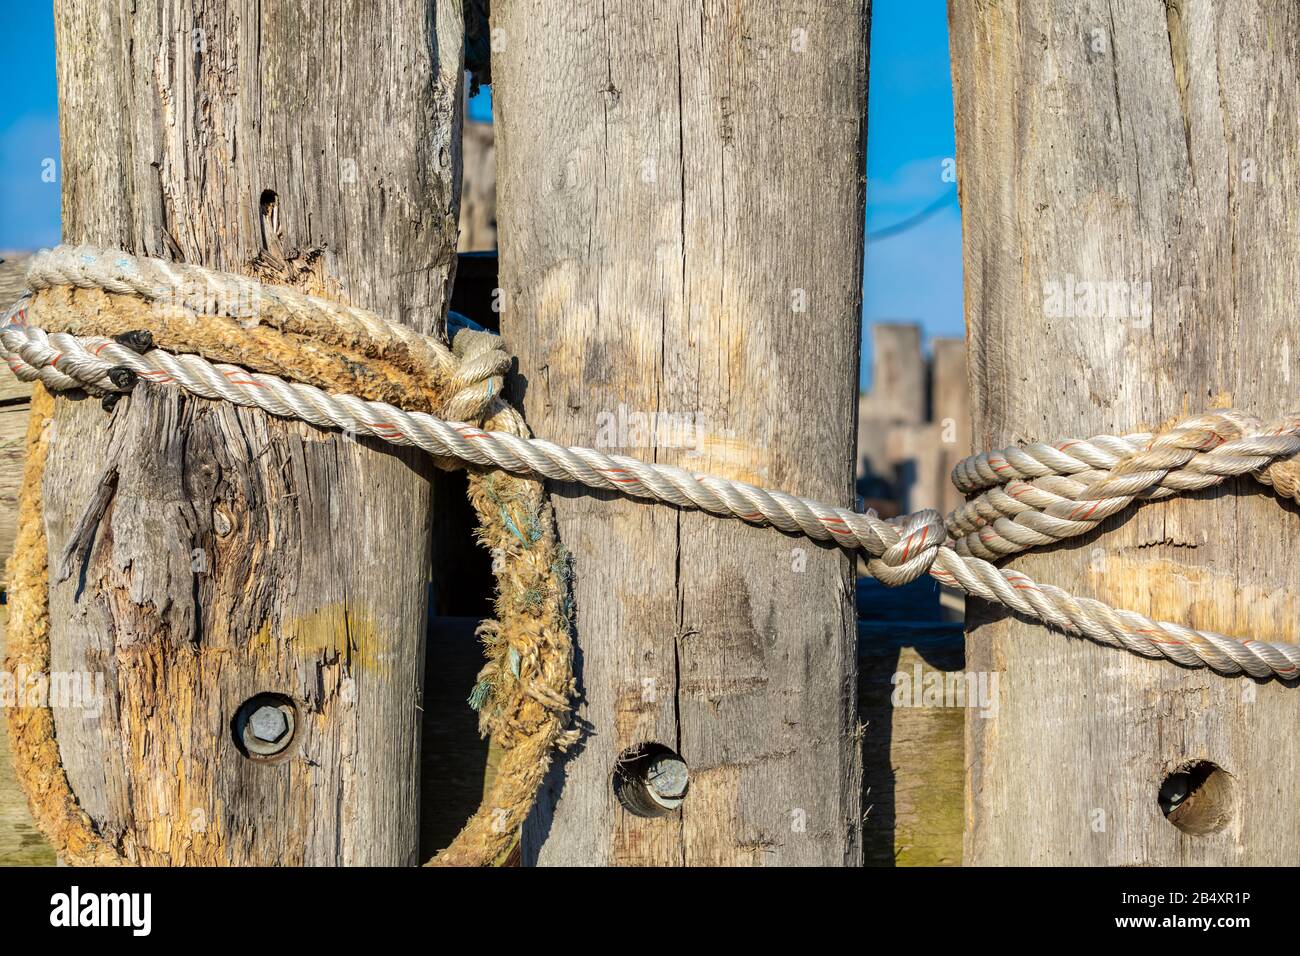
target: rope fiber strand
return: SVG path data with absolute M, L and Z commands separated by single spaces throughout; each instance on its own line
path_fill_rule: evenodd
M 566 727 L 572 686 L 566 570 L 540 477 L 742 520 L 867 553 L 867 570 L 886 585 L 899 586 L 927 573 L 943 584 L 1062 630 L 1142 655 L 1223 673 L 1294 680 L 1300 668 L 1300 645 L 1238 639 L 1109 607 L 992 564 L 1001 558 L 1087 532 L 1132 504 L 1212 487 L 1231 477 L 1250 475 L 1283 497 L 1300 502 L 1300 415 L 1267 424 L 1235 410 L 1219 410 L 1181 419 L 1158 432 L 1030 444 L 970 456 L 953 469 L 954 484 L 972 498 L 945 519 L 932 509 L 889 520 L 749 484 L 530 437 L 521 416 L 500 397 L 510 359 L 497 336 L 476 328 L 460 329 L 447 345 L 357 308 L 241 276 L 86 246 L 61 246 L 34 256 L 27 276 L 31 292 L 8 310 L 0 328 L 0 353 L 16 376 L 54 391 L 80 390 L 112 400 L 141 380 L 359 435 L 424 449 L 443 467 L 471 466 L 471 491 L 485 544 L 506 549 L 515 563 L 498 577 L 497 620 L 483 625 L 490 658 L 474 697 L 491 702 L 481 713 L 484 729 L 520 752 L 506 805 L 511 827 L 527 814 L 554 747 L 573 739 Z M 530 622 L 519 639 L 512 589 L 540 587 L 552 596 L 541 624 Z M 482 862 L 505 844 L 478 832 L 478 850 L 453 852 L 454 862 Z M 516 652 L 529 661 L 512 682 Z M 520 700 L 540 705 L 519 720 Z M 498 700 L 501 685 L 514 688 Z

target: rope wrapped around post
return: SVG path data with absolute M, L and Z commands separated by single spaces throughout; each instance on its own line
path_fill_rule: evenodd
M 482 626 L 490 658 L 472 698 L 483 705 L 482 728 L 508 745 L 509 792 L 494 794 L 491 805 L 508 810 L 491 828 L 477 816 L 438 861 L 486 863 L 531 806 L 554 746 L 566 743 L 571 674 L 566 565 L 540 478 L 561 480 L 758 524 L 867 553 L 867 570 L 887 585 L 899 586 L 928 573 L 942 583 L 1072 634 L 1191 667 L 1292 681 L 1300 671 L 1300 645 L 1237 639 L 1108 607 L 991 564 L 999 558 L 1086 532 L 1137 501 L 1153 500 L 1249 474 L 1283 497 L 1300 501 L 1300 415 L 1267 424 L 1238 411 L 1220 410 L 1182 419 L 1158 432 L 1033 444 L 970 456 L 953 470 L 956 487 L 974 497 L 946 519 L 931 509 L 891 520 L 721 478 L 529 437 L 523 419 L 499 394 L 510 359 L 495 335 L 470 328 L 455 333 L 451 347 L 357 308 L 244 277 L 86 246 L 60 247 L 34 256 L 27 278 L 32 292 L 6 312 L 0 331 L 0 352 L 16 376 L 55 391 L 78 389 L 110 397 L 144 381 L 180 386 L 186 392 L 428 451 L 442 467 L 468 466 L 483 541 L 512 557 L 498 577 L 497 619 Z M 521 576 L 548 595 L 540 619 L 531 619 L 511 598 Z M 48 622 L 32 611 L 23 640 L 48 657 Z M 24 578 L 31 605 L 43 604 L 42 568 Z M 41 455 L 31 454 L 27 484 L 38 494 Z M 20 539 L 20 550 L 45 546 L 34 533 Z M 41 514 L 29 506 L 22 516 L 24 532 Z
M 502 379 L 511 362 L 498 337 L 477 328 L 459 328 L 448 345 L 349 306 L 238 276 L 88 247 L 62 248 L 34 256 L 28 274 L 33 292 L 7 311 L 0 326 L 28 342 L 50 342 L 29 320 L 80 333 L 53 336 L 98 363 L 90 373 L 69 357 L 26 350 L 34 365 L 6 346 L 0 352 L 17 377 L 41 383 L 34 394 L 15 552 L 9 564 L 8 668 L 46 672 L 50 656 L 48 592 L 51 571 L 40 498 L 53 393 L 77 389 L 114 401 L 138 379 L 162 383 L 175 379 L 130 361 L 169 348 L 200 374 L 233 384 L 253 382 L 249 367 L 289 374 L 315 386 L 470 420 L 509 435 L 527 436 L 522 416 L 501 399 Z M 447 456 L 434 459 L 441 468 L 468 468 L 470 499 L 478 518 L 477 537 L 501 559 L 493 562 L 497 585 L 495 616 L 478 627 L 487 658 L 471 697 L 483 731 L 505 749 L 490 795 L 433 865 L 489 865 L 504 855 L 530 809 L 556 749 L 566 747 L 576 736 L 568 727 L 573 684 L 567 558 L 555 535 L 553 515 L 542 483 L 529 477 L 479 468 Z M 73 795 L 60 761 L 52 713 L 47 707 L 14 707 L 8 713 L 14 765 L 38 826 L 67 863 L 134 864 L 138 855 L 128 841 L 111 842 L 98 832 Z M 351 431 L 387 439 L 383 426 L 374 421 Z M 196 352 L 242 364 L 210 367 Z M 52 563 L 56 580 L 71 566 L 65 557 Z M 281 405 L 282 416 L 302 417 Z

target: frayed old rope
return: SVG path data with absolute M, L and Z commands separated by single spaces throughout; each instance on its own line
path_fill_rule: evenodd
M 955 484 L 977 497 L 945 519 L 931 509 L 891 521 L 779 492 L 671 467 L 530 438 L 520 416 L 500 399 L 501 376 L 510 361 L 496 337 L 474 329 L 457 332 L 451 348 L 359 309 L 238 276 L 90 247 L 63 247 L 34 256 L 29 272 L 32 294 L 11 308 L 0 331 L 0 352 L 16 375 L 54 390 L 79 389 L 111 395 L 129 389 L 136 377 L 178 385 L 189 392 L 427 450 L 442 464 L 471 463 L 471 493 L 485 543 L 511 556 L 509 575 L 499 580 L 496 619 L 481 630 L 491 658 L 473 694 L 484 728 L 512 746 L 502 767 L 509 784 L 491 801 L 508 819 L 472 820 L 466 831 L 478 847 L 505 845 L 492 837 L 522 821 L 540 783 L 552 744 L 560 742 L 571 678 L 565 571 L 539 475 L 729 517 L 868 552 L 868 571 L 888 585 L 900 585 L 927 572 L 942 583 L 1065 631 L 1144 655 L 1231 674 L 1294 679 L 1300 669 L 1300 645 L 1239 640 L 1113 608 L 994 566 L 991 560 L 1089 530 L 1132 503 L 1215 485 L 1229 477 L 1250 474 L 1284 497 L 1300 499 L 1300 416 L 1269 424 L 1230 409 L 1182 419 L 1158 433 L 1030 445 L 972 456 L 954 469 Z M 108 337 L 148 326 L 154 347 L 143 352 Z M 481 855 L 452 846 L 439 859 L 481 863 Z
M 31 317 L 134 354 L 155 347 L 175 350 L 178 359 L 199 362 L 198 353 L 242 365 L 225 380 L 250 381 L 248 369 L 287 374 L 316 386 L 477 422 L 520 437 L 528 434 L 521 416 L 501 399 L 502 377 L 511 362 L 496 336 L 474 328 L 457 331 L 452 347 L 359 310 L 283 287 L 265 286 L 245 278 L 111 252 L 95 252 L 113 263 L 116 277 L 99 287 L 75 273 L 50 272 L 71 253 L 58 250 L 34 257 L 28 283 L 39 290 L 6 314 L 6 329 Z M 434 865 L 489 865 L 507 852 L 530 809 L 556 749 L 566 747 L 575 736 L 568 730 L 572 676 L 567 559 L 555 538 L 553 513 L 540 480 L 469 466 L 469 497 L 479 519 L 477 537 L 497 555 L 495 617 L 479 626 L 487 657 L 474 692 L 482 732 L 505 749 L 491 793 L 450 845 L 430 861 Z M 115 843 L 100 835 L 70 789 L 60 761 L 51 710 L 40 706 L 9 710 L 14 765 L 38 825 L 65 862 L 96 865 L 136 863 L 138 856 L 127 836 Z M 44 673 L 49 663 L 48 562 L 40 489 L 48 449 L 45 427 L 53 402 L 40 386 L 34 394 L 15 552 L 9 566 L 8 667 Z M 115 376 L 81 382 L 62 374 L 67 364 L 56 358 L 39 373 L 9 351 L 0 352 L 19 377 L 37 378 L 52 392 L 75 387 L 116 398 Z M 466 467 L 454 456 L 435 458 L 444 469 Z M 81 248 L 71 260 L 84 265 L 92 253 Z M 139 377 L 160 381 L 166 378 L 138 369 Z

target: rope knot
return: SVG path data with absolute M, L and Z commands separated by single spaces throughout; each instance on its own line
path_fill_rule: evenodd
M 868 560 L 867 566 L 871 575 L 890 588 L 907 584 L 929 571 L 947 538 L 947 533 L 942 515 L 934 509 L 924 509 L 897 521 L 886 522 L 876 531 L 887 546 L 881 554 Z
M 455 327 L 449 322 L 452 351 L 458 361 L 451 385 L 451 394 L 441 411 L 443 416 L 451 420 L 478 423 L 490 416 L 495 402 L 503 392 L 504 376 L 511 366 L 512 358 L 505 348 L 501 337 L 453 314 L 453 318 L 459 320 Z

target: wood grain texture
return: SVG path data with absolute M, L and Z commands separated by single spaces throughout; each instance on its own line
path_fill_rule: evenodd
M 28 254 L 8 254 L 0 263 L 0 311 L 8 308 L 25 290 L 25 273 Z M 6 372 L 0 378 L 0 406 L 29 400 L 32 389 L 31 383 L 22 382 Z
M 493 6 L 493 26 L 501 40 L 494 58 L 504 336 L 519 358 L 516 388 L 536 433 L 847 504 L 851 499 L 861 288 L 868 9 L 861 0 L 837 0 L 808 9 L 773 3 L 669 3 L 651 11 L 631 0 L 614 0 L 597 9 L 515 1 Z M 583 744 L 553 775 L 524 834 L 524 861 L 548 864 L 857 864 L 862 860 L 851 563 L 846 554 L 743 524 L 562 487 L 554 488 L 560 536 L 573 555 Z M 691 769 L 691 790 L 680 813 L 649 820 L 628 814 L 613 795 L 609 778 L 623 749 L 652 740 L 681 753 Z
M 450 842 L 490 788 L 501 751 L 479 737 L 476 713 L 465 704 L 467 689 L 472 687 L 483 659 L 474 633 L 479 619 L 435 617 L 430 620 L 425 667 L 426 692 L 420 717 L 422 722 L 420 858 L 428 858 Z M 10 763 L 2 713 L 0 711 L 0 866 L 53 864 L 54 852 L 33 825 L 25 798 L 14 777 Z M 0 652 L 3 652 L 5 607 L 0 604 Z
M 32 388 L 31 383 L 21 381 L 11 376 L 6 373 L 6 377 L 0 381 L 0 406 L 27 403 L 30 399 Z
M 26 404 L 0 405 L 0 591 L 4 588 L 7 578 L 7 572 L 4 567 L 13 549 L 17 518 L 17 502 L 25 459 L 24 450 L 29 408 Z
M 420 456 L 142 385 L 109 419 L 94 401 L 61 401 L 45 491 L 51 553 L 60 552 L 102 468 L 117 467 L 119 485 L 80 573 L 51 590 L 54 667 L 106 673 L 109 699 L 99 720 L 56 710 L 57 733 L 71 786 L 102 831 L 129 844 L 142 862 L 165 864 L 409 864 L 417 862 L 421 676 L 430 552 L 430 465 Z M 272 264 L 327 246 L 305 275 L 310 284 L 426 332 L 440 330 L 454 264 L 463 38 L 459 4 L 396 0 L 373 4 L 334 0 L 314 9 L 244 0 L 145 0 L 129 7 L 65 0 L 56 4 L 65 237 L 237 271 L 259 254 Z M 293 697 L 301 718 L 291 757 L 273 765 L 252 763 L 236 750 L 230 724 L 241 701 L 268 690 Z
M 932 341 L 931 382 L 931 419 L 938 427 L 937 443 L 933 452 L 942 460 L 939 469 L 940 496 L 934 507 L 946 514 L 963 503 L 964 498 L 950 480 L 951 472 L 958 462 L 971 453 L 971 417 L 965 340 L 956 338 L 937 338 Z
M 28 253 L 6 253 L 0 260 L 0 308 L 7 308 L 22 295 L 26 288 L 25 276 L 27 261 L 30 257 Z
M 950 7 L 975 442 L 977 447 L 1139 430 L 1215 404 L 1231 404 L 1269 419 L 1295 406 L 1294 357 L 1300 344 L 1293 291 L 1300 283 L 1300 170 L 1294 137 L 1300 118 L 1300 13 L 1294 5 L 1257 2 L 1052 3 L 1036 0 L 954 3 Z M 1295 864 L 1300 861 L 1299 689 L 1181 669 L 1012 620 L 974 602 L 967 666 L 1002 673 L 998 718 L 968 723 L 967 861 L 978 864 Z M 1143 507 L 1107 522 L 1098 532 L 1011 563 L 1036 579 L 1151 616 L 1260 640 L 1296 641 L 1300 566 L 1290 558 L 1300 531 L 1300 515 L 1245 478 L 1214 492 Z M 1164 775 L 1197 759 L 1212 762 L 1231 775 L 1236 800 L 1222 831 L 1197 837 L 1182 832 L 1161 815 L 1156 795 Z M 1138 308 L 1115 301 L 1090 309 L 1082 283 L 1138 283 Z M 1073 308 L 1052 299 L 1073 285 Z
M 946 706 L 894 706 L 899 673 L 914 681 L 916 667 L 927 681 L 963 670 L 964 640 L 960 625 L 910 620 L 916 606 L 910 601 L 894 611 L 902 619 L 858 622 L 858 712 L 863 732 L 863 829 L 864 863 L 877 866 L 955 865 L 961 861 L 963 821 L 964 723 L 971 709 Z M 426 683 L 423 711 L 422 782 L 421 857 L 429 857 L 448 843 L 489 789 L 500 751 L 478 737 L 474 713 L 465 706 L 465 688 L 472 685 L 482 660 L 474 636 L 477 618 L 432 618 L 425 663 Z M 0 722 L 0 866 L 53 863 L 55 855 L 32 824 L 24 796 L 13 778 Z M 3 645 L 4 608 L 0 604 L 0 650 Z M 875 597 L 891 597 L 899 592 L 889 591 Z
M 32 387 L 5 373 L 0 379 L 0 591 L 5 586 L 4 566 L 13 547 L 18 491 L 23 465 L 23 444 L 27 423 L 27 400 Z M 32 824 L 25 799 L 14 777 L 3 726 L 4 718 L 0 712 L 0 862 L 6 865 L 39 865 L 53 862 L 53 853 Z M 8 256 L 0 262 L 0 307 L 7 307 L 24 289 L 25 256 Z M 0 655 L 2 657 L 6 609 L 0 604 Z

